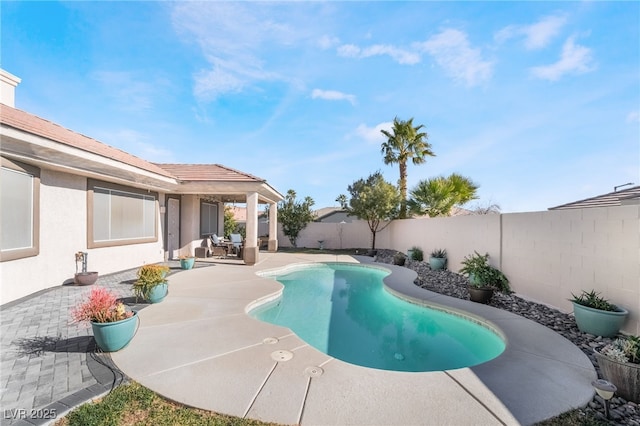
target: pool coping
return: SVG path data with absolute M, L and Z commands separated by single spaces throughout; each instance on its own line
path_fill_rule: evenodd
M 147 308 L 139 313 L 141 325 L 137 335 L 128 347 L 111 355 L 117 366 L 131 378 L 168 398 L 187 405 L 237 416 L 288 424 L 531 424 L 587 404 L 594 397 L 590 381 L 596 378 L 595 370 L 587 356 L 573 344 L 550 329 L 506 311 L 434 293 L 414 285 L 415 272 L 400 266 L 373 263 L 373 259 L 363 256 L 308 255 L 266 252 L 261 262 L 253 267 L 225 265 L 186 271 L 171 276 L 170 294 L 164 302 Z M 286 328 L 264 323 L 249 317 L 246 313 L 252 302 L 276 298 L 282 288 L 281 284 L 256 274 L 260 271 L 319 261 L 336 261 L 375 266 L 392 272 L 383 281 L 390 292 L 414 303 L 432 305 L 475 318 L 500 330 L 507 342 L 505 351 L 497 358 L 477 366 L 441 372 L 408 373 L 380 370 L 357 366 L 335 359 L 312 348 Z

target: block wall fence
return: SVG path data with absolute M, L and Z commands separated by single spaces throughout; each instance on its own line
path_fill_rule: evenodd
M 509 279 L 513 290 L 522 297 L 553 306 L 565 312 L 572 312 L 572 306 L 568 299 L 584 290 L 595 290 L 616 304 L 628 309 L 630 314 L 623 328 L 624 332 L 640 335 L 640 205 L 628 205 L 613 207 L 471 216 L 395 220 L 376 236 L 376 248 L 387 248 L 405 252 L 413 246 L 422 247 L 426 258 L 433 249 L 447 249 L 449 270 L 457 271 L 464 256 L 474 252 L 489 253 L 491 263 L 502 269 Z M 311 223 L 302 232 L 298 241 L 298 247 L 318 248 L 321 244 L 327 249 L 371 247 L 371 234 L 365 221 L 356 220 L 350 223 Z M 279 246 L 289 247 L 290 243 L 280 230 Z

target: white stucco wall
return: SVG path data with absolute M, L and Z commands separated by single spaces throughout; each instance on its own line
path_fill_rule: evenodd
M 160 216 L 158 220 L 158 242 L 152 243 L 93 249 L 87 250 L 87 211 L 86 178 L 79 176 L 48 170 L 41 170 L 40 201 L 40 252 L 38 256 L 0 263 L 1 290 L 0 295 L 0 305 L 44 289 L 61 285 L 68 280 L 72 280 L 75 272 L 75 253 L 79 251 L 88 251 L 88 271 L 98 271 L 101 275 L 136 267 L 146 263 L 163 261 L 162 237 Z

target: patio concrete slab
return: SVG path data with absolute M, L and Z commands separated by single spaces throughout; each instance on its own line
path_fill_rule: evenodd
M 493 360 L 475 367 L 441 372 L 408 373 L 365 368 L 335 359 L 312 348 L 286 328 L 260 322 L 246 314 L 247 306 L 279 294 L 280 283 L 257 276 L 258 272 L 303 262 L 347 260 L 364 262 L 368 259 L 265 252 L 259 264 L 252 266 L 220 265 L 171 275 L 169 295 L 165 301 L 140 312 L 141 327 L 129 347 L 111 355 L 114 362 L 130 377 L 166 397 L 191 406 L 233 415 L 289 424 L 378 424 L 383 425 L 404 424 L 532 424 L 589 402 L 594 394 L 590 382 L 597 377 L 593 366 L 579 349 L 553 331 L 510 313 L 482 305 L 438 295 L 418 288 L 413 284 L 415 272 L 390 265 L 379 265 L 391 271 L 384 283 L 393 293 L 426 304 L 436 302 L 441 306 L 500 330 L 508 342 L 504 353 Z

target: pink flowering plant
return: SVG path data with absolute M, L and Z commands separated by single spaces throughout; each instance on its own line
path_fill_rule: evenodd
M 114 322 L 130 318 L 134 312 L 127 311 L 123 303 L 118 301 L 116 296 L 105 288 L 99 287 L 94 287 L 91 291 L 89 298 L 71 311 L 72 318 L 77 322 L 92 321 L 90 322 L 105 323 Z

